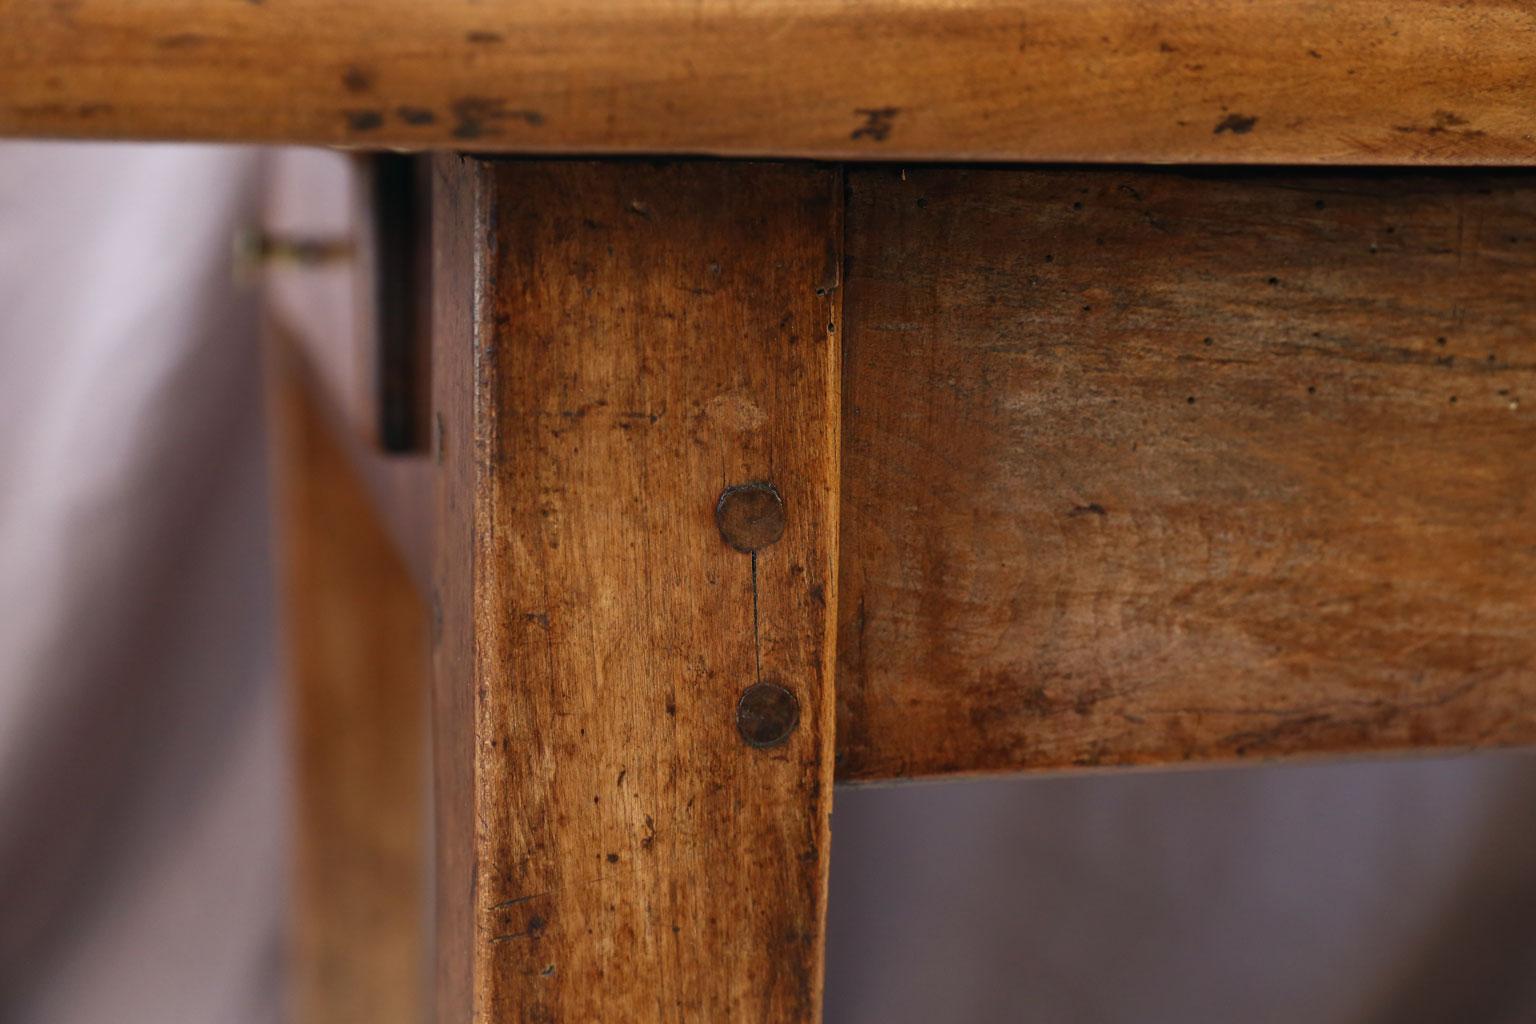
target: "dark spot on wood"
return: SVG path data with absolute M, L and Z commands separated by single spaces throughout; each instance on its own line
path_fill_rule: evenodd
M 183 49 L 198 46 L 208 42 L 207 37 L 196 33 L 180 33 L 156 39 L 156 46 L 162 49 Z
M 343 112 L 349 130 L 360 132 L 374 130 L 380 128 L 384 122 L 383 114 L 376 110 L 355 110 Z
M 436 115 L 430 109 L 410 106 L 402 106 L 395 109 L 396 116 L 405 123 L 413 125 L 428 125 L 436 122 Z
M 883 107 L 879 108 L 858 108 L 853 112 L 864 119 L 863 123 L 851 133 L 850 139 L 855 140 L 868 138 L 876 142 L 882 142 L 887 140 L 894 128 L 894 119 L 902 112 L 900 107 Z
M 373 78 L 367 71 L 355 66 L 348 66 L 341 76 L 341 81 L 345 89 L 350 92 L 357 93 L 365 92 L 371 89 L 373 85 Z
M 1020 707 L 1026 712 L 1043 717 L 1053 714 L 1058 710 L 1058 704 L 1048 693 L 1044 687 L 1037 685 L 1025 687 L 1020 693 Z M 984 714 L 987 719 L 1001 719 L 1006 717 L 1006 710 L 1002 708 L 983 708 L 979 707 L 972 710 L 971 717 L 974 724 L 980 724 L 977 719 L 978 714 Z
M 500 122 L 519 121 L 536 128 L 544 123 L 545 117 L 537 110 L 508 108 L 505 99 L 471 96 L 454 101 L 451 108 L 455 121 L 454 138 L 471 139 L 497 135 L 500 131 Z
M 606 861 L 611 864 L 615 864 L 619 862 L 620 858 L 619 854 L 614 852 L 606 853 Z
M 824 587 L 820 583 L 809 588 L 808 595 L 816 604 L 825 607 L 825 600 Z
M 1080 517 L 1086 515 L 1092 515 L 1100 517 L 1107 517 L 1107 510 L 1100 504 L 1095 502 L 1084 505 L 1079 505 L 1075 506 L 1067 513 L 1068 517 Z
M 773 544 L 781 538 L 786 528 L 787 518 L 783 500 L 774 486 L 766 481 L 730 486 L 718 498 L 715 513 L 716 522 L 722 539 L 733 548 L 744 553 L 753 553 Z
M 1175 47 L 1167 41 L 1160 41 L 1159 46 L 1159 52 L 1166 53 L 1172 53 L 1177 52 L 1177 48 Z
M 1322 59 L 1322 55 L 1318 51 L 1309 49 L 1307 52 L 1309 57 L 1316 59 Z
M 790 690 L 778 684 L 765 682 L 752 685 L 743 692 L 737 706 L 736 721 L 738 732 L 746 743 L 753 747 L 764 748 L 775 746 L 786 741 L 799 722 L 799 702 Z
M 500 33 L 488 31 L 471 31 L 465 35 L 466 41 L 471 44 L 488 45 L 497 44 L 504 41 L 504 36 Z
M 1255 116 L 1249 116 L 1233 113 L 1228 115 L 1219 122 L 1213 130 L 1213 134 L 1220 134 L 1224 132 L 1229 132 L 1239 135 L 1250 133 L 1259 119 Z
M 1420 133 L 1431 136 L 1446 134 L 1452 134 L 1470 139 L 1485 137 L 1486 132 L 1465 128 L 1470 122 L 1453 112 L 1445 110 L 1436 110 L 1427 126 L 1407 125 L 1394 125 L 1393 129 L 1401 134 Z

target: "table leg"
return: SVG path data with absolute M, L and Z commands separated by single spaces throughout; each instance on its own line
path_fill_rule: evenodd
M 434 167 L 434 456 L 440 462 L 434 611 L 438 1021 L 819 1021 L 832 763 L 837 526 L 840 171 L 822 166 L 687 162 L 504 162 L 444 157 Z

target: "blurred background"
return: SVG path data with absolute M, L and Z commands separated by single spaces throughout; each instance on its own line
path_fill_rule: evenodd
M 231 238 L 259 220 L 265 187 L 277 176 L 329 220 L 316 230 L 344 230 L 349 220 L 342 156 L 183 146 L 0 144 L 0 513 L 0 1022 L 270 1024 L 282 1019 L 293 794 L 276 603 L 259 293 L 231 275 Z M 829 1024 L 932 1022 L 1515 1022 L 1536 1020 L 1536 757 L 1504 753 L 1475 757 L 1274 766 L 842 789 L 836 794 L 827 998 Z

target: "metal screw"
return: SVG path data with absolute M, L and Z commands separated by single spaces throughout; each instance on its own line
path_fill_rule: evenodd
M 786 529 L 786 516 L 783 500 L 772 484 L 759 482 L 732 486 L 723 491 L 717 503 L 716 519 L 722 538 L 733 548 L 744 553 L 753 553 L 778 541 Z
M 259 228 L 248 228 L 237 233 L 233 240 L 233 264 L 235 279 L 242 283 L 252 283 L 259 278 L 262 268 L 270 266 L 314 267 L 330 265 L 351 260 L 355 254 L 355 247 L 349 238 L 289 237 L 270 234 Z
M 736 718 L 738 731 L 746 743 L 756 748 L 767 748 L 783 743 L 799 724 L 799 701 L 789 689 L 775 683 L 757 683 L 747 688 L 742 694 L 737 706 Z

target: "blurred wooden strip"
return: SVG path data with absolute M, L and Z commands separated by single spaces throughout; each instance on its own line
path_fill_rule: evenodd
M 432 465 L 426 453 L 426 436 L 412 453 L 385 452 L 381 427 L 386 418 L 380 405 L 386 394 L 418 394 L 421 405 L 410 413 L 416 432 L 427 434 L 430 373 L 426 360 L 428 325 L 416 325 L 417 338 L 402 337 L 397 323 L 394 349 L 413 358 L 415 379 L 386 388 L 379 358 L 384 345 L 379 324 L 381 280 L 375 222 L 391 213 L 376 214 L 367 201 L 366 171 L 361 159 L 322 151 L 289 149 L 272 154 L 262 229 L 269 237 L 335 240 L 354 244 L 352 258 L 319 266 L 273 264 L 258 268 L 270 329 L 303 356 L 294 366 L 309 381 L 320 411 L 371 497 L 374 508 L 423 593 L 431 584 Z M 400 320 L 412 315 L 413 303 L 424 322 L 429 288 L 429 243 L 424 223 L 411 243 L 421 250 L 416 261 L 396 258 L 390 291 L 413 287 L 421 294 L 400 304 Z
M 310 357 L 331 347 L 334 341 L 290 326 L 275 302 L 267 310 L 267 331 L 296 353 L 291 372 L 304 381 L 316 415 L 326 422 L 333 444 L 343 455 L 351 473 L 357 477 L 368 498 L 372 515 L 376 517 L 391 543 L 394 558 L 402 561 L 419 592 L 425 593 L 430 586 L 433 551 L 433 465 L 426 453 L 406 455 L 385 453 L 360 434 L 352 414 L 357 410 L 336 390 L 337 378 L 319 371 Z
M 425 4 L 412 0 L 268 0 L 240 3 L 199 0 L 0 0 L 0 135 L 240 141 L 555 153 L 694 153 L 864 159 L 908 158 L 1243 163 L 1491 164 L 1536 160 L 1536 22 L 1526 4 L 1460 4 L 1434 0 L 1181 0 L 982 3 L 975 0 L 766 0 L 762 3 L 582 0 L 514 0 Z
M 1012 171 L 932 168 L 849 172 L 838 773 L 851 779 L 1430 748 L 1489 747 L 1536 742 L 1536 177 L 1523 173 L 1396 174 L 1184 173 L 1119 170 Z
M 841 174 L 828 166 L 700 162 L 498 162 L 441 157 L 436 182 L 434 404 L 443 417 L 438 588 L 442 626 L 436 654 L 440 1021 L 819 1021 L 832 771 L 832 685 L 837 552 L 838 352 Z M 753 556 L 726 544 L 716 520 L 716 501 L 730 484 L 774 484 L 787 510 L 782 537 Z M 754 747 L 738 731 L 740 700 L 760 682 L 798 700 L 798 719 L 753 722 Z
M 293 717 L 293 790 L 297 808 L 290 963 L 292 1019 L 300 1024 L 367 1021 L 383 1024 L 420 1024 L 427 1008 L 427 930 L 426 685 L 428 656 L 425 607 L 371 506 L 370 497 L 341 447 L 294 349 L 278 343 L 272 356 L 286 642 Z

